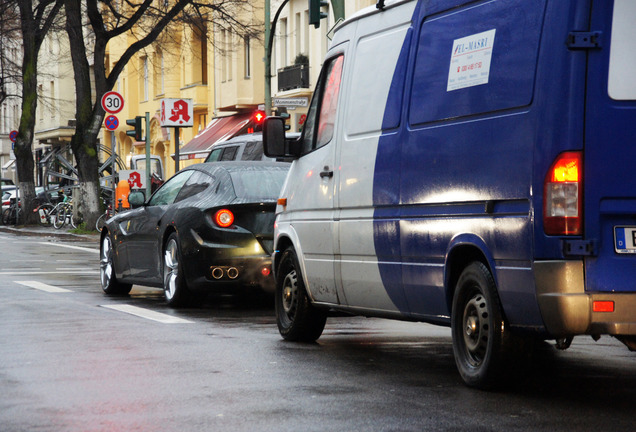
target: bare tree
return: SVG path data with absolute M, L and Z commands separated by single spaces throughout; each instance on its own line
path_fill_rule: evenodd
M 8 7 L 18 5 L 23 46 L 22 71 L 22 104 L 21 117 L 14 149 L 18 173 L 18 182 L 20 189 L 23 212 L 27 223 L 34 223 L 36 215 L 30 210 L 34 207 L 35 195 L 34 168 L 34 161 L 32 149 L 36 117 L 37 103 L 38 55 L 46 34 L 54 24 L 63 5 L 63 0 L 40 0 L 35 2 L 31 0 L 15 0 L 15 3 L 8 1 L 4 4 Z
M 101 104 L 101 97 L 114 86 L 124 68 L 136 53 L 152 44 L 170 24 L 185 23 L 195 26 L 210 22 L 230 28 L 237 34 L 258 37 L 257 27 L 250 23 L 243 23 L 238 18 L 238 10 L 249 4 L 249 0 L 212 0 L 200 2 L 189 0 L 108 0 L 88 1 L 83 4 L 82 0 L 65 0 L 66 28 L 70 41 L 76 88 L 76 129 L 71 141 L 71 146 L 78 165 L 78 176 L 82 214 L 87 226 L 93 226 L 100 213 L 99 198 L 99 160 L 97 139 L 105 114 Z M 132 34 L 136 39 L 117 60 L 110 58 L 111 70 L 106 69 L 106 51 L 109 40 L 125 34 Z M 82 28 L 85 16 L 90 25 L 94 71 L 94 92 L 91 96 L 91 78 L 87 46 L 85 42 L 86 33 Z

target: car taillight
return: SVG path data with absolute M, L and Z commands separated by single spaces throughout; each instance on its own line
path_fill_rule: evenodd
M 559 155 L 550 168 L 546 176 L 544 186 L 544 232 L 549 235 L 582 235 L 582 203 L 582 188 L 583 168 L 581 152 L 566 152 Z
M 234 215 L 230 210 L 226 209 L 221 209 L 215 213 L 214 221 L 219 227 L 226 228 L 230 227 L 234 221 Z

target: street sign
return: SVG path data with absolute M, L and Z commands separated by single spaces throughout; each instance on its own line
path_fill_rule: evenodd
M 113 115 L 110 115 L 105 118 L 105 125 L 106 129 L 110 131 L 114 131 L 119 125 L 119 121 L 117 117 Z
M 160 127 L 193 127 L 193 104 L 192 99 L 182 99 L 164 98 L 161 103 Z
M 101 100 L 102 108 L 107 112 L 111 114 L 115 114 L 119 112 L 123 109 L 124 104 L 124 100 L 122 96 L 118 92 L 112 91 L 108 91 L 110 92 L 105 93 Z
M 11 142 L 15 142 L 17 138 L 18 132 L 19 131 L 14 130 L 10 132 L 9 137 Z

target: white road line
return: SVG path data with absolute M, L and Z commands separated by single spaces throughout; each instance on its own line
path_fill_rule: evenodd
M 61 288 L 55 286 L 49 285 L 36 281 L 14 281 L 17 283 L 28 287 L 47 292 L 52 293 L 58 293 L 73 292 L 67 289 Z
M 29 276 L 32 275 L 43 275 L 64 274 L 83 275 L 98 274 L 100 270 L 96 269 L 88 270 L 74 270 L 52 271 L 36 271 L 22 270 L 6 271 L 0 272 L 0 275 Z
M 191 321 L 158 312 L 157 312 L 127 304 L 122 304 L 118 305 L 100 305 L 102 307 L 126 313 L 143 318 L 167 324 L 188 323 L 194 323 Z
M 95 253 L 99 254 L 100 251 L 97 249 L 80 247 L 78 246 L 67 245 L 58 243 L 46 242 L 39 242 L 39 244 L 47 245 L 52 246 L 57 246 L 62 247 L 79 250 Z

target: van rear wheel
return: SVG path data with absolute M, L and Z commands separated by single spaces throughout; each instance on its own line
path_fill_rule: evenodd
M 275 295 L 275 307 L 279 332 L 285 340 L 296 341 L 312 342 L 318 339 L 322 333 L 326 323 L 326 312 L 318 309 L 312 305 L 305 288 L 296 253 L 293 247 L 289 247 L 283 254 L 278 268 Z
M 458 280 L 453 298 L 451 324 L 454 356 L 459 373 L 467 385 L 478 388 L 487 389 L 497 386 L 509 368 L 508 359 L 508 346 L 510 336 L 508 328 L 504 321 L 501 307 L 493 277 L 487 267 L 482 262 L 473 262 L 463 270 Z

